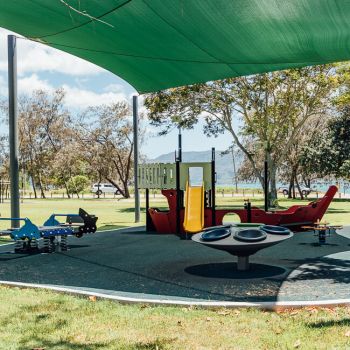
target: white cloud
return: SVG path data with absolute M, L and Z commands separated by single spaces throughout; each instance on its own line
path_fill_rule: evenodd
M 123 86 L 120 84 L 111 84 L 107 85 L 104 89 L 104 91 L 109 92 L 114 92 L 119 93 L 124 91 L 125 90 Z
M 18 90 L 19 94 L 28 95 L 30 95 L 33 91 L 38 90 L 45 90 L 51 93 L 52 92 L 54 91 L 54 87 L 46 80 L 42 80 L 35 74 L 30 75 L 32 76 L 23 77 L 25 78 L 20 78 L 18 81 Z
M 61 86 L 66 91 L 65 104 L 68 108 L 83 109 L 89 106 L 97 106 L 103 104 L 108 104 L 119 101 L 125 101 L 129 102 L 126 95 L 121 91 L 119 92 L 108 91 L 100 93 L 89 90 L 76 87 L 65 84 Z M 18 89 L 19 95 L 31 95 L 33 91 L 41 89 L 51 93 L 57 88 L 45 80 L 41 79 L 36 73 L 31 75 L 18 79 Z M 2 75 L 0 75 L 0 96 L 7 96 L 7 83 Z
M 71 107 L 78 108 L 85 108 L 89 106 L 97 106 L 103 104 L 108 104 L 114 102 L 128 100 L 125 94 L 121 92 L 108 92 L 98 93 L 88 90 L 80 89 L 66 85 L 63 85 L 63 87 L 67 93 L 65 101 L 66 101 L 66 105 Z
M 91 63 L 64 52 L 60 51 L 38 43 L 23 39 L 18 39 L 18 74 L 22 75 L 30 73 L 47 72 L 54 72 L 61 73 L 73 76 L 97 75 L 105 71 L 103 69 Z M 8 31 L 0 28 L 0 71 L 7 72 L 7 35 L 12 33 Z

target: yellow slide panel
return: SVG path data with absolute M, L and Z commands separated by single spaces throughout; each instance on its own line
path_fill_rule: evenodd
M 184 226 L 184 230 L 189 233 L 196 233 L 201 231 L 204 227 L 204 186 L 189 186 L 188 181 L 186 185 L 185 200 L 185 209 Z

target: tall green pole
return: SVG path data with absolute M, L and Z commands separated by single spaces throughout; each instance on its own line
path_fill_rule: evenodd
M 17 58 L 16 37 L 13 35 L 8 35 L 8 84 L 9 106 L 9 139 L 10 161 L 10 180 L 11 202 L 11 218 L 20 218 L 20 206 L 19 183 L 19 168 L 18 153 L 19 155 L 18 146 L 18 124 L 17 101 Z M 19 221 L 12 221 L 12 227 L 15 228 L 19 227 Z
M 135 211 L 135 223 L 141 222 L 140 221 L 140 198 L 138 184 L 138 152 L 139 154 L 138 148 L 139 144 L 138 137 L 138 96 L 134 95 L 133 98 L 133 131 L 134 153 L 134 189 Z

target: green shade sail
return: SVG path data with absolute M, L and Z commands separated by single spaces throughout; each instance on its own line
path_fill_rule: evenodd
M 142 93 L 200 82 L 282 69 L 346 60 L 350 59 L 350 0 L 1 0 L 0 5 L 0 26 L 11 30 L 94 63 L 120 76 Z

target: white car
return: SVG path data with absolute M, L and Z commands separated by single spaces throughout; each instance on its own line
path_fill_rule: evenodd
M 99 184 L 93 184 L 91 188 L 91 192 L 97 194 L 95 195 L 100 195 L 104 193 L 112 193 L 116 195 L 120 194 L 120 192 L 116 187 L 111 184 L 107 183 L 101 183 Z
M 288 195 L 289 193 L 289 187 L 287 186 L 282 186 L 278 188 L 278 192 L 281 193 L 285 194 L 283 195 Z M 304 196 L 308 196 L 312 190 L 310 188 L 303 186 L 301 186 L 301 191 L 303 195 Z M 296 191 L 297 193 L 297 189 L 296 187 Z

